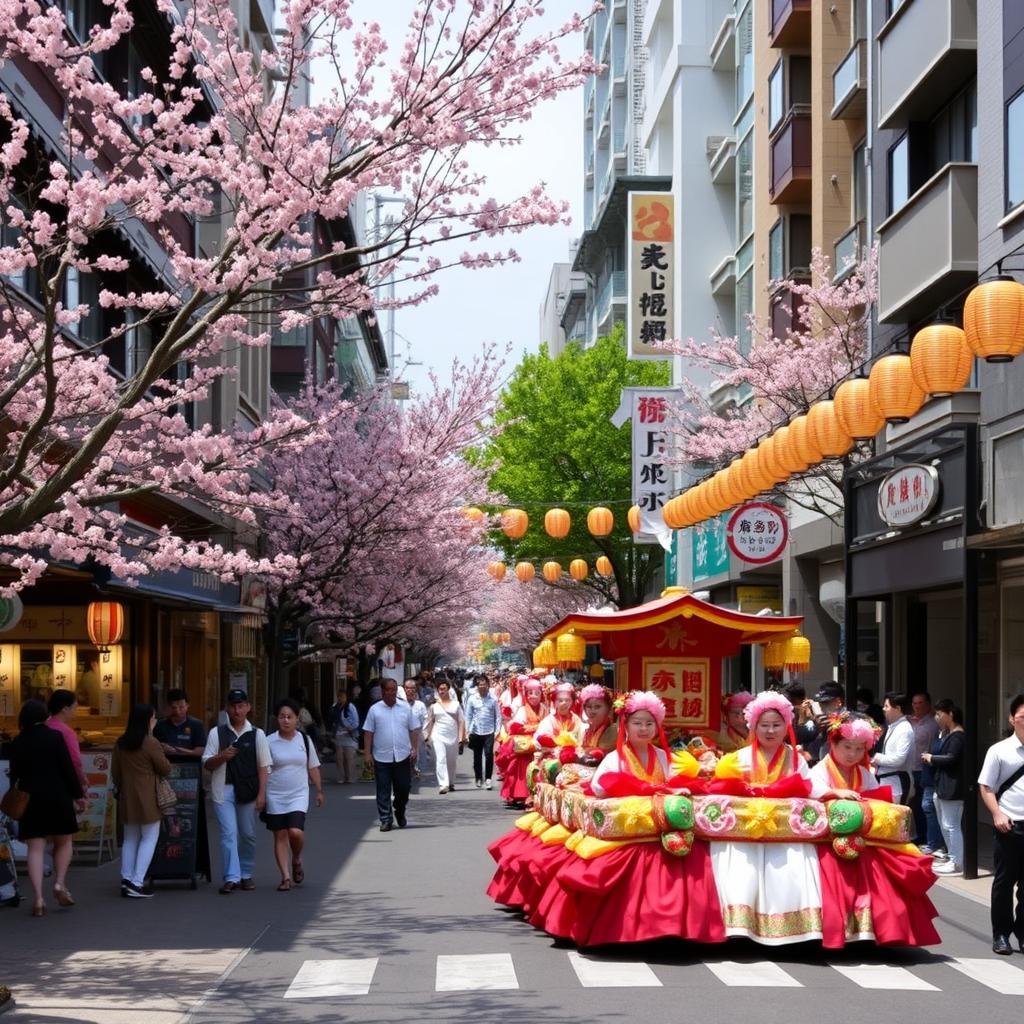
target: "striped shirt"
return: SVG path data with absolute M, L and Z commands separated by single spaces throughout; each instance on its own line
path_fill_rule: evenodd
M 500 719 L 500 710 L 497 700 L 490 694 L 484 697 L 480 696 L 479 692 L 474 692 L 469 697 L 467 709 L 467 728 L 468 734 L 489 735 L 497 732 Z

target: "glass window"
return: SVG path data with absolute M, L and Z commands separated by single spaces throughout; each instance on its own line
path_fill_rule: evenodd
M 148 363 L 152 349 L 152 327 L 148 324 L 135 325 L 135 320 L 140 317 L 135 310 L 126 310 L 126 317 L 129 328 L 125 335 L 125 376 L 130 379 L 140 372 Z
M 738 279 L 735 293 L 736 327 L 740 352 L 745 354 L 750 351 L 751 335 L 750 316 L 752 312 L 753 286 L 753 270 L 749 270 Z
M 773 131 L 782 120 L 784 112 L 784 62 L 780 59 L 771 73 L 769 79 L 768 93 L 769 97 L 769 132 Z
M 736 183 L 737 203 L 737 240 L 743 242 L 753 229 L 753 132 L 749 132 L 739 145 L 737 152 L 737 179 Z
M 753 17 L 752 4 L 748 3 L 737 19 L 736 28 L 736 110 L 742 109 L 753 92 L 754 63 L 753 58 Z
M 784 264 L 785 254 L 784 221 L 781 217 L 770 230 L 769 239 L 769 281 L 777 281 L 782 279 L 785 273 Z
M 787 101 L 789 106 L 800 104 L 811 104 L 812 100 L 811 77 L 811 58 L 807 56 L 794 55 L 789 58 L 788 89 Z
M 852 26 L 852 41 L 856 42 L 867 37 L 867 12 L 868 0 L 853 0 L 852 7 L 851 28 Z
M 1024 91 L 1020 91 L 1007 105 L 1005 141 L 1006 165 L 1006 208 L 1011 208 L 1024 201 Z
M 974 82 L 950 101 L 929 123 L 929 172 L 934 173 L 950 162 L 975 162 L 977 142 L 977 118 L 976 85 Z
M 867 179 L 866 156 L 866 144 L 860 144 L 854 151 L 852 157 L 853 201 L 852 215 L 854 224 L 858 223 L 867 219 Z
M 888 152 L 888 210 L 890 214 L 901 208 L 906 202 L 909 197 L 909 181 L 908 138 L 905 133 L 900 139 Z

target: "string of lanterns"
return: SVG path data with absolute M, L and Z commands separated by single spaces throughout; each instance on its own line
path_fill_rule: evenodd
M 858 441 L 871 439 L 887 424 L 903 424 L 915 415 L 929 397 L 953 394 L 968 385 L 975 356 L 991 363 L 1007 362 L 1024 352 L 1024 286 L 1007 276 L 974 286 L 964 305 L 962 329 L 951 323 L 937 322 L 916 332 L 908 354 L 888 354 L 875 361 L 868 377 L 847 380 L 837 388 L 832 399 L 815 402 L 807 413 L 796 416 L 726 467 L 668 501 L 661 512 L 668 528 L 681 529 L 712 519 L 824 461 L 844 457 Z

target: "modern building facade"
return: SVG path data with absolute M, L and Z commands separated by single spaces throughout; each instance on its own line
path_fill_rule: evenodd
M 572 262 L 575 258 L 576 248 L 575 244 L 570 251 L 570 261 L 553 264 L 547 288 L 539 313 L 539 340 L 542 345 L 546 345 L 549 355 L 554 357 L 564 350 L 567 343 L 585 344 L 587 340 L 586 321 L 584 308 L 587 284 L 585 275 L 572 269 Z M 580 314 L 574 322 L 563 327 L 562 321 L 566 308 L 571 304 Z

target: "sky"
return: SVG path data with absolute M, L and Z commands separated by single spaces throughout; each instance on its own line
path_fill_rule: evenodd
M 486 240 L 485 248 L 515 248 L 522 262 L 495 269 L 468 270 L 460 267 L 444 271 L 435 278 L 441 294 L 417 307 L 397 310 L 395 322 L 398 378 L 409 381 L 414 395 L 427 387 L 427 372 L 431 367 L 445 377 L 454 359 L 470 359 L 486 342 L 512 343 L 506 366 L 510 371 L 524 350 L 536 350 L 539 344 L 539 316 L 553 262 L 567 262 L 570 243 L 582 233 L 583 151 L 582 86 L 538 106 L 531 120 L 522 126 L 523 143 L 519 147 L 476 151 L 489 181 L 489 193 L 499 199 L 522 195 L 530 185 L 543 180 L 551 197 L 569 201 L 572 226 L 540 226 L 523 233 Z M 415 0 L 360 0 L 353 7 L 356 22 L 370 18 L 379 22 L 386 39 L 397 50 L 406 30 Z M 530 25 L 551 29 L 559 27 L 577 10 L 583 11 L 588 5 L 582 0 L 549 0 L 545 14 Z M 566 41 L 564 55 L 573 58 L 582 48 L 582 34 Z M 406 360 L 424 365 L 402 365 Z

